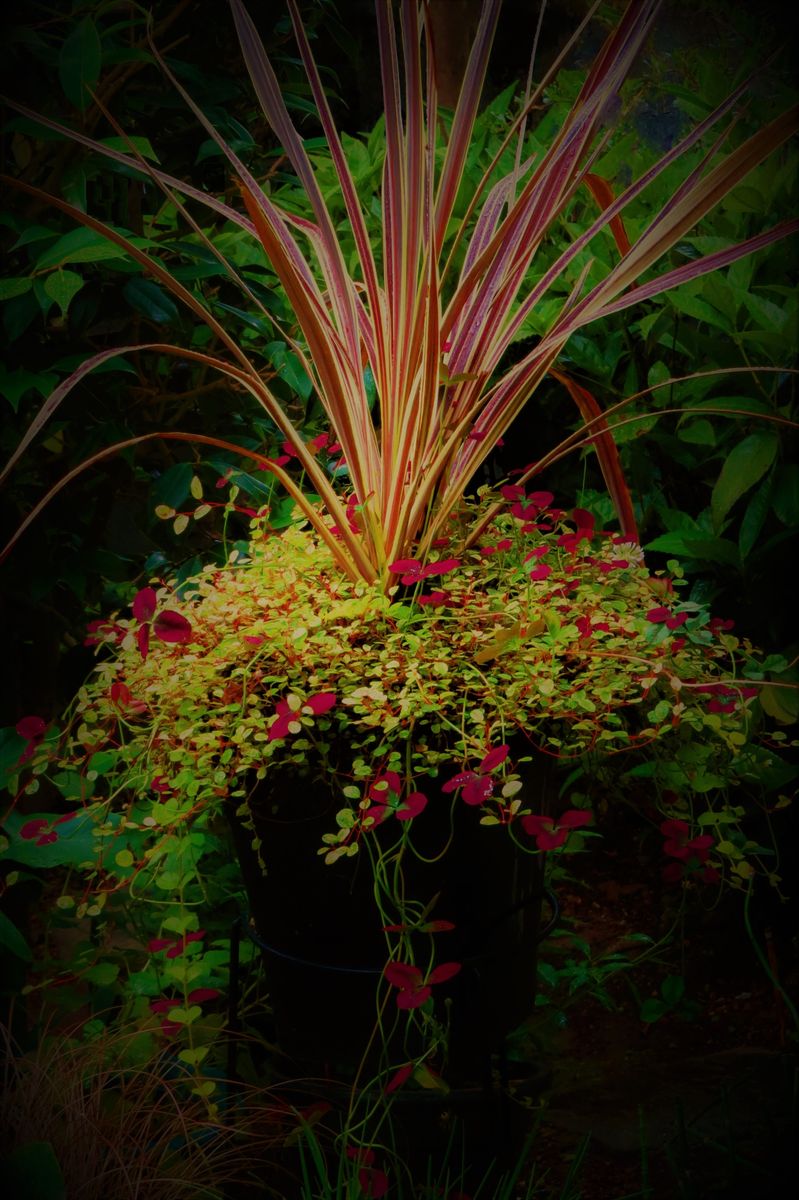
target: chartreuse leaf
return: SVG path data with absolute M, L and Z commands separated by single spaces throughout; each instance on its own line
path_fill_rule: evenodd
M 60 82 L 67 97 L 77 108 L 84 110 L 91 99 L 87 89 L 94 90 L 100 75 L 102 52 L 99 35 L 94 21 L 87 15 L 75 28 L 62 45 L 58 65 Z
M 181 1007 L 177 1007 L 169 1009 L 169 1019 L 183 1025 L 189 1025 L 203 1014 L 200 1005 L 191 1005 L 187 1008 Z
M 179 1052 L 178 1057 L 181 1061 L 193 1066 L 198 1065 L 206 1057 L 210 1050 L 210 1046 L 201 1046 L 199 1047 L 187 1048 Z
M 445 1092 L 449 1092 L 449 1087 L 445 1081 L 437 1074 L 430 1070 L 425 1063 L 418 1063 L 413 1071 L 413 1078 L 422 1087 L 427 1090 L 435 1090 Z
M 778 436 L 773 430 L 754 432 L 735 446 L 727 457 L 719 477 L 713 489 L 711 500 L 711 510 L 715 528 L 719 530 L 726 515 L 735 502 L 760 480 L 775 460 L 778 446 Z

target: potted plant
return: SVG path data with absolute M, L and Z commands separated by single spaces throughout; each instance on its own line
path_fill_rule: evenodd
M 524 129 L 552 73 L 528 94 L 497 155 L 470 196 L 464 173 L 500 3 L 486 0 L 451 123 L 437 110 L 435 47 L 427 7 L 403 0 L 398 27 L 387 1 L 376 5 L 386 130 L 379 231 L 367 220 L 295 2 L 287 5 L 340 190 L 337 220 L 241 0 L 230 0 L 237 32 L 258 99 L 308 201 L 281 206 L 254 178 L 159 57 L 163 69 L 229 162 L 245 212 L 189 187 L 141 158 L 40 120 L 156 183 L 212 255 L 221 255 L 179 198 L 200 202 L 257 238 L 291 305 L 301 333 L 290 345 L 318 398 L 329 428 L 307 439 L 207 302 L 123 234 L 55 196 L 47 201 L 122 249 L 207 324 L 228 357 L 159 343 L 135 347 L 204 364 L 250 394 L 273 422 L 282 451 L 242 448 L 208 435 L 168 430 L 119 443 L 85 465 L 154 437 L 211 444 L 240 454 L 284 490 L 295 508 L 283 533 L 271 529 L 269 505 L 255 514 L 249 542 L 180 586 L 159 578 L 137 591 L 128 614 L 93 623 L 92 640 L 110 650 L 76 698 L 56 745 L 38 717 L 20 723 L 24 762 L 36 778 L 57 762 L 73 805 L 60 826 L 45 814 L 7 821 L 11 857 L 23 843 L 49 846 L 91 826 L 96 892 L 102 899 L 125 887 L 180 894 L 219 815 L 230 822 L 258 938 L 272 973 L 279 1039 L 347 1066 L 354 1036 L 366 1076 L 392 1096 L 410 1076 L 437 1087 L 441 1070 L 462 1085 L 478 1083 L 531 999 L 544 857 L 580 847 L 594 832 L 590 789 L 556 796 L 547 762 L 568 761 L 583 773 L 592 756 L 645 756 L 673 865 L 687 881 L 743 880 L 755 871 L 755 851 L 716 833 L 744 815 L 723 796 L 728 782 L 756 774 L 762 752 L 752 735 L 763 670 L 752 651 L 692 599 L 680 598 L 680 577 L 650 576 L 637 545 L 634 514 L 607 418 L 591 395 L 554 365 L 571 335 L 591 323 L 729 263 L 796 230 L 796 220 L 648 279 L 647 273 L 735 184 L 796 130 L 796 111 L 785 113 L 728 154 L 713 148 L 630 246 L 621 218 L 649 183 L 734 111 L 742 86 L 616 198 L 591 169 L 621 87 L 654 22 L 658 3 L 631 3 L 597 55 L 571 111 L 543 157 L 524 160 Z M 467 498 L 469 484 L 547 373 L 562 381 L 584 418 L 584 427 L 500 486 Z M 598 531 L 594 516 L 530 485 L 560 454 L 592 440 L 619 519 L 619 532 Z M 583 186 L 599 201 L 600 216 L 537 272 L 548 232 Z M 127 348 L 95 353 L 53 393 L 22 439 L 8 471 L 86 372 Z M 203 938 L 194 913 L 183 911 L 151 943 L 152 954 L 178 957 Z M 555 295 L 550 325 L 522 355 L 512 353 L 515 335 L 535 307 Z M 200 1012 L 189 971 L 165 1021 L 190 1034 Z M 596 274 L 587 248 L 611 229 L 620 253 L 610 270 Z M 301 973 L 332 970 L 341 986 L 338 1001 L 320 1006 L 321 985 Z M 7 548 L 74 476 L 72 471 L 34 509 Z M 225 264 L 252 304 L 263 303 L 230 262 Z M 210 511 L 198 477 L 196 519 Z M 68 888 L 62 906 L 87 903 Z M 192 514 L 166 511 L 183 529 Z M 189 1063 L 203 1061 L 189 1037 Z

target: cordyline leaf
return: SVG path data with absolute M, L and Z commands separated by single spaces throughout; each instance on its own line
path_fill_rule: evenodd
M 613 191 L 609 183 L 601 177 L 590 172 L 584 176 L 584 181 L 600 209 L 604 211 L 612 205 L 614 198 Z M 632 248 L 621 216 L 617 215 L 610 218 L 609 225 L 619 251 L 622 256 L 627 254 Z
M 428 5 L 411 0 L 376 0 L 379 59 L 384 102 L 386 150 L 380 199 L 382 256 L 378 267 L 366 221 L 295 0 L 287 0 L 292 26 L 330 152 L 356 251 L 354 267 L 345 262 L 334 219 L 263 47 L 241 0 L 230 0 L 234 21 L 257 98 L 310 202 L 313 220 L 287 212 L 256 180 L 158 56 L 163 70 L 227 160 L 240 188 L 247 217 L 197 192 L 133 154 L 127 156 L 24 111 L 86 146 L 156 181 L 223 264 L 224 260 L 185 210 L 178 194 L 195 199 L 256 234 L 293 308 L 302 339 L 285 338 L 319 397 L 347 464 L 358 507 L 357 523 L 274 396 L 234 339 L 224 334 L 213 315 L 154 258 L 111 229 L 55 198 L 49 202 L 121 248 L 211 328 L 233 363 L 186 351 L 183 357 L 212 366 L 243 386 L 275 423 L 323 505 L 314 507 L 279 463 L 269 466 L 349 576 L 391 586 L 390 563 L 424 563 L 470 479 L 550 370 L 572 332 L 584 325 L 717 268 L 797 230 L 799 222 L 785 221 L 764 233 L 641 284 L 640 278 L 752 168 L 787 139 L 798 124 L 793 109 L 716 162 L 727 131 L 716 132 L 714 143 L 632 246 L 625 235 L 622 216 L 650 183 L 734 110 L 746 81 L 617 198 L 592 170 L 619 92 L 658 14 L 659 0 L 630 2 L 589 70 L 577 98 L 547 151 L 524 163 L 520 135 L 560 59 L 525 102 L 493 162 L 473 192 L 453 243 L 449 227 L 465 170 L 501 0 L 485 0 L 446 144 L 437 115 L 435 56 Z M 531 312 L 604 229 L 614 233 L 621 260 L 585 296 L 586 263 L 544 338 L 510 367 L 505 355 Z M 584 417 L 584 426 L 531 466 L 532 473 L 590 439 L 594 444 L 625 534 L 634 532 L 632 509 L 607 422 L 609 415 L 584 388 L 561 375 Z M 582 186 L 590 188 L 603 211 L 537 279 L 533 274 L 538 249 Z M 46 403 L 12 459 L 13 464 L 80 376 L 75 372 Z M 495 172 L 512 137 L 519 139 L 512 171 L 498 179 Z M 376 397 L 367 395 L 364 366 L 375 383 Z M 36 188 L 9 181 L 32 196 L 43 197 Z M 231 281 L 248 288 L 229 265 Z M 75 477 L 71 472 L 48 496 Z
M 26 517 L 0 552 L 0 563 L 5 559 L 23 534 L 39 515 L 59 493 L 86 470 L 123 450 L 154 440 L 174 440 L 211 446 L 248 458 L 260 467 L 264 464 L 263 456 L 238 445 L 211 436 L 177 431 L 162 431 L 147 434 L 121 441 L 96 453 L 81 463 L 53 485 Z M 343 570 L 357 578 L 355 571 L 343 556 L 341 547 L 327 526 L 323 524 L 320 534 Z M 280 468 L 274 466 L 270 469 L 279 479 L 304 511 L 310 509 L 310 504 L 291 477 L 286 475 Z M 163 346 L 162 351 L 178 352 L 175 347 Z
M 255 233 L 252 224 L 240 212 L 209 194 L 147 163 L 141 158 L 136 158 L 47 117 L 6 96 L 0 96 L 2 103 L 31 121 L 55 132 L 138 173 L 150 175 L 159 182 L 199 202 L 250 233 Z
M 597 401 L 590 391 L 562 372 L 553 368 L 548 373 L 565 386 L 586 422 L 596 419 L 597 432 L 594 436 L 594 445 L 608 492 L 613 501 L 620 524 L 622 533 L 637 540 L 638 534 L 632 499 L 621 464 L 617 447 Z

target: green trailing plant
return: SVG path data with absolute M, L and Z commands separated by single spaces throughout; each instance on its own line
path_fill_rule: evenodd
M 234 550 L 224 568 L 210 567 L 175 594 L 168 584 L 139 590 L 129 615 L 93 623 L 92 639 L 107 650 L 58 730 L 28 717 L 9 749 L 12 789 L 30 806 L 46 784 L 70 802 L 67 814 L 20 812 L 7 816 L 5 858 L 30 867 L 64 864 L 79 869 L 66 879 L 58 911 L 113 922 L 121 892 L 147 903 L 158 924 L 122 966 L 112 950 L 88 946 L 87 978 L 128 993 L 127 1018 L 143 1031 L 172 1040 L 181 1060 L 199 1072 L 218 1035 L 218 1020 L 207 1015 L 224 985 L 225 947 L 201 926 L 207 864 L 225 853 L 214 821 L 232 804 L 248 822 L 248 798 L 259 781 L 324 778 L 337 802 L 316 848 L 327 862 L 364 855 L 371 864 L 387 957 L 379 1031 L 387 1044 L 400 1019 L 417 1025 L 427 1049 L 408 1065 L 405 1077 L 428 1078 L 427 1058 L 441 1054 L 445 1032 L 434 1015 L 433 992 L 457 971 L 455 961 L 433 966 L 432 952 L 451 925 L 403 882 L 419 850 L 415 831 L 428 806 L 473 807 L 488 837 L 512 837 L 523 854 L 556 856 L 582 849 L 594 819 L 590 770 L 558 814 L 524 787 L 524 763 L 542 755 L 579 764 L 590 754 L 639 764 L 660 803 L 645 810 L 663 837 L 663 874 L 671 884 L 714 889 L 724 880 L 741 889 L 757 874 L 779 886 L 778 863 L 746 833 L 747 809 L 726 794 L 736 784 L 752 790 L 775 763 L 776 751 L 753 736 L 764 672 L 750 646 L 725 632 L 698 604 L 674 594 L 664 606 L 634 544 L 596 532 L 589 515 L 576 510 L 570 521 L 552 508 L 552 496 L 507 485 L 501 512 L 476 549 L 429 565 L 405 563 L 405 594 L 383 595 L 378 585 L 342 578 L 333 557 L 301 524 L 276 537 L 258 522 L 247 557 Z M 456 545 L 473 518 L 468 508 L 449 532 Z M 213 1091 L 213 1081 L 197 1079 L 200 1091 Z
M 300 1119 L 267 1089 L 238 1081 L 229 1091 L 223 1117 L 212 1118 L 201 1097 L 191 1097 L 169 1054 L 161 1054 L 144 1066 L 137 1064 L 134 1043 L 138 1035 L 123 1032 L 83 1038 L 47 1034 L 36 1049 L 23 1054 L 4 1029 L 1 1160 L 9 1195 L 35 1195 L 51 1200 L 67 1195 L 93 1200 L 112 1194 L 126 1199 L 146 1195 L 156 1200 L 175 1200 L 179 1197 L 219 1200 L 233 1188 L 254 1186 L 263 1175 L 277 1183 L 284 1178 L 279 1165 L 280 1148 L 300 1126 Z M 288 1194 L 291 1181 L 277 1194 Z

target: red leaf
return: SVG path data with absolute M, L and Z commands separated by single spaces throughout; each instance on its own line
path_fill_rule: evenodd
M 45 721 L 41 718 L 37 716 L 27 716 L 19 720 L 15 727 L 17 733 L 22 737 L 29 741 L 39 741 L 43 736 L 47 727 Z
M 564 844 L 567 840 L 568 832 L 566 829 L 559 829 L 555 828 L 552 832 L 542 832 L 538 834 L 536 841 L 539 849 L 546 850 L 557 848 Z
M 133 615 L 139 622 L 147 622 L 152 618 L 157 606 L 157 598 L 155 590 L 151 587 L 146 587 L 137 593 L 132 603 L 132 609 Z
M 454 558 L 450 558 L 431 563 L 421 569 L 421 576 L 425 578 L 435 575 L 447 574 L 461 565 L 461 560 Z
M 362 1167 L 358 1173 L 359 1183 L 365 1195 L 370 1200 L 378 1200 L 387 1194 L 389 1183 L 387 1175 L 380 1168 Z
M 402 789 L 402 783 L 399 775 L 393 771 L 386 771 L 375 779 L 369 788 L 368 794 L 370 799 L 379 803 L 384 802 L 389 793 L 399 797 Z
M 198 988 L 189 993 L 187 997 L 188 1002 L 192 1004 L 199 1004 L 216 998 L 221 994 L 218 989 L 208 988 Z
M 529 495 L 528 500 L 541 508 L 546 508 L 551 504 L 554 498 L 553 492 L 545 491 L 537 491 Z
M 492 772 L 507 759 L 509 752 L 509 745 L 502 745 L 491 749 L 482 760 L 479 769 L 481 774 L 486 774 Z
M 158 614 L 153 625 L 154 633 L 159 640 L 166 643 L 186 643 L 192 640 L 192 627 L 188 620 L 173 610 L 164 610 Z
M 672 818 L 662 822 L 659 827 L 660 832 L 667 838 L 686 838 L 689 833 L 689 826 L 687 822 L 681 819 Z
M 411 559 L 401 559 L 389 564 L 389 571 L 400 574 L 411 573 L 418 574 L 421 570 L 421 565 L 417 560 Z
M 399 1068 L 386 1085 L 384 1089 L 384 1094 L 389 1094 L 399 1089 L 413 1073 L 414 1067 L 414 1063 L 409 1063 Z
M 373 1150 L 367 1147 L 347 1147 L 346 1152 L 347 1157 L 365 1165 L 371 1165 L 375 1159 L 375 1154 Z
M 554 819 L 545 815 L 529 815 L 523 817 L 521 822 L 525 831 L 532 836 L 538 836 L 543 833 L 551 831 L 554 827 Z
M 494 782 L 490 775 L 485 775 L 476 778 L 465 785 L 462 794 L 463 801 L 468 805 L 477 806 L 482 804 L 491 797 L 494 791 Z
M 290 731 L 289 727 L 296 719 L 296 714 L 292 712 L 278 716 L 268 729 L 268 739 L 269 741 L 285 738 Z
M 147 658 L 149 647 L 149 636 L 150 628 L 149 624 L 142 624 L 137 631 L 136 636 L 136 640 L 138 647 L 143 659 Z
M 306 700 L 305 705 L 310 708 L 314 714 L 318 715 L 328 711 L 336 704 L 336 697 L 334 693 L 326 692 L 314 695 Z
M 545 564 L 540 564 L 529 572 L 530 579 L 536 581 L 546 579 L 552 572 L 552 568 Z
M 415 1009 L 421 1007 L 431 995 L 433 990 L 428 986 L 423 986 L 413 991 L 403 989 L 399 991 L 396 1001 L 398 1008 L 405 1010 Z
M 19 833 L 20 837 L 24 840 L 31 840 L 36 839 L 49 824 L 48 820 L 43 818 L 38 818 L 27 822 L 20 828 Z
M 442 791 L 449 794 L 465 784 L 478 779 L 479 777 L 474 771 L 466 771 L 458 774 L 453 777 L 442 786 Z
M 420 931 L 430 933 L 451 931 L 456 928 L 455 924 L 450 921 L 442 919 L 437 919 L 426 923 L 420 927 Z
M 583 810 L 569 810 L 559 817 L 557 823 L 558 827 L 562 828 L 571 829 L 581 827 L 591 823 L 592 817 L 590 812 Z
M 661 870 L 661 876 L 666 883 L 673 884 L 680 882 L 684 874 L 684 867 L 682 863 L 678 862 L 674 862 L 669 864 Z
M 460 972 L 462 964 L 457 962 L 449 962 L 438 965 L 429 975 L 427 982 L 430 984 L 436 984 L 441 983 L 452 978 Z
M 182 1002 L 179 998 L 162 998 L 157 1000 L 151 1001 L 149 1006 L 152 1012 L 159 1013 L 168 1012 L 170 1008 L 180 1006 Z
M 371 820 L 371 827 L 373 828 L 382 823 L 394 811 L 386 805 L 377 803 L 370 806 L 365 816 Z
M 115 682 L 110 689 L 110 697 L 112 702 L 120 706 L 126 707 L 130 704 L 131 698 L 131 694 L 129 688 L 123 682 Z
M 413 792 L 408 795 L 404 804 L 399 807 L 396 812 L 397 819 L 401 821 L 409 820 L 419 815 L 424 809 L 428 802 L 428 798 L 422 792 Z
M 422 980 L 422 974 L 419 968 L 410 964 L 391 962 L 385 967 L 384 974 L 389 983 L 404 990 L 418 987 Z

